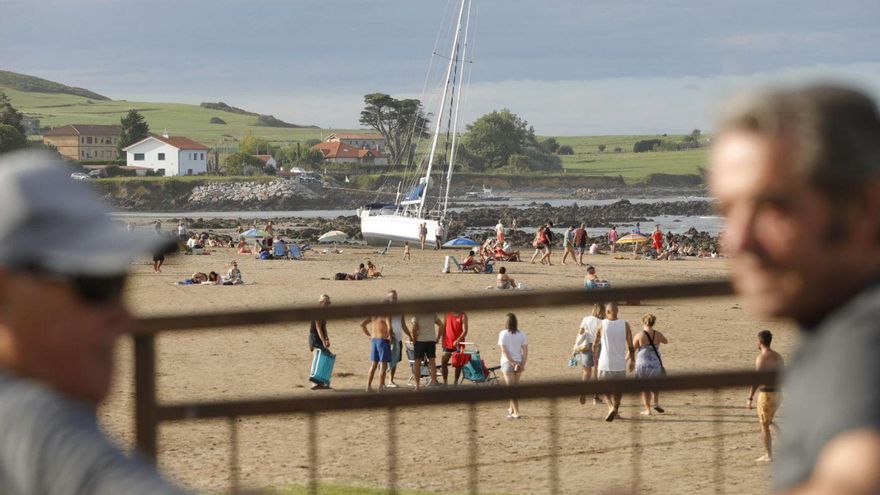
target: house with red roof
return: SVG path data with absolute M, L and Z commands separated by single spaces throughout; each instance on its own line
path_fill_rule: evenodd
M 381 134 L 375 133 L 332 133 L 324 140 L 327 142 L 340 142 L 356 148 L 367 148 L 384 152 L 386 144 L 385 138 Z
M 270 167 L 277 168 L 277 162 L 272 155 L 266 154 L 258 154 L 256 155 L 250 155 L 258 159 L 264 164 L 265 167 Z
M 324 156 L 325 162 L 334 163 L 349 163 L 367 165 L 387 165 L 388 161 L 386 156 L 381 150 L 364 147 L 357 147 L 341 141 L 324 141 L 312 147 L 311 150 L 319 150 Z
M 170 136 L 166 133 L 162 135 L 152 135 L 123 149 L 126 154 L 126 164 L 130 167 L 147 167 L 160 175 L 169 176 L 202 174 L 207 172 L 208 147 L 191 139 L 181 136 Z

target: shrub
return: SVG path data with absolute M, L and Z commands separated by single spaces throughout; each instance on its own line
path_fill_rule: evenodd
M 557 149 L 557 154 L 562 155 L 573 155 L 574 151 L 572 147 L 568 145 L 562 145 Z
M 209 122 L 211 123 L 209 124 L 216 124 L 225 125 L 228 123 L 222 119 L 218 117 L 212 117 Z
M 641 140 L 636 142 L 633 147 L 633 152 L 636 153 L 654 151 L 656 147 L 660 145 L 662 141 L 659 139 L 649 139 L 647 140 Z
M 606 145 L 604 144 L 599 144 L 598 146 L 598 150 L 600 153 L 605 151 L 606 147 Z

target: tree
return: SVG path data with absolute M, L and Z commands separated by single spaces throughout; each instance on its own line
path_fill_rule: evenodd
M 415 138 L 427 136 L 428 120 L 422 109 L 421 102 L 416 99 L 406 99 L 398 100 L 386 94 L 378 93 L 365 95 L 365 105 L 359 120 L 360 124 L 367 126 L 375 130 L 385 138 L 389 163 L 393 165 L 402 163 L 410 156 L 415 144 Z
M 25 130 L 22 124 L 23 115 L 18 110 L 13 107 L 10 100 L 4 92 L 0 91 L 0 124 L 11 126 L 24 136 Z
M 604 144 L 599 144 L 598 147 L 598 151 L 601 153 L 605 151 L 606 147 L 606 145 Z
M 251 134 L 249 134 L 242 138 L 239 144 L 239 152 L 250 155 L 267 154 L 273 154 L 273 149 L 267 140 L 255 136 Z
M 530 133 L 534 141 L 533 131 L 529 128 L 528 123 L 505 108 L 482 116 L 467 126 L 467 132 L 463 140 L 466 148 L 473 154 L 482 159 L 486 169 L 505 167 L 509 162 L 510 155 L 523 154 L 524 143 L 529 140 Z
M 247 168 L 262 170 L 264 164 L 261 160 L 246 153 L 240 152 L 229 154 L 223 162 L 223 169 L 226 175 L 243 175 Z
M 562 145 L 558 148 L 557 153 L 559 155 L 573 155 L 574 151 L 572 147 L 568 145 Z
M 510 165 L 510 156 L 515 155 L 523 155 L 528 158 L 527 167 L 531 170 L 556 171 L 562 169 L 560 157 L 547 152 L 543 143 L 539 142 L 535 136 L 534 129 L 524 120 L 505 108 L 482 116 L 467 127 L 463 142 L 470 155 L 477 158 L 484 169 L 495 169 Z M 517 167 L 521 168 L 527 164 L 521 159 L 517 159 Z
M 7 124 L 0 124 L 0 153 L 3 153 L 26 147 L 28 146 L 28 141 L 24 134 L 15 127 Z
M 140 113 L 136 109 L 131 109 L 120 121 L 122 129 L 118 145 L 119 156 L 124 156 L 123 149 L 149 136 L 150 132 L 148 124 Z
M 541 142 L 541 146 L 546 152 L 551 153 L 555 153 L 559 150 L 560 146 L 556 139 L 551 137 Z

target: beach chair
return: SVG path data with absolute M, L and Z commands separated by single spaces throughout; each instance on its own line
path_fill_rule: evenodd
M 496 372 L 500 369 L 500 365 L 498 366 L 488 367 L 482 358 L 477 345 L 472 342 L 460 342 L 464 347 L 464 352 L 470 355 L 470 359 L 462 368 L 462 376 L 464 380 L 467 380 L 477 385 L 496 385 L 500 384 L 498 377 Z
M 375 252 L 375 255 L 383 256 L 387 254 L 391 246 L 393 241 L 389 240 L 388 244 L 387 244 L 383 250 Z
M 412 372 L 413 366 L 415 362 L 415 356 L 413 342 L 405 342 L 404 346 L 410 371 L 410 376 L 407 381 L 408 386 L 414 383 L 415 378 Z M 420 374 L 420 379 L 423 378 L 430 380 L 430 371 L 427 358 L 423 358 L 419 368 Z M 442 377 L 442 372 L 439 365 L 437 366 L 436 375 L 438 379 Z

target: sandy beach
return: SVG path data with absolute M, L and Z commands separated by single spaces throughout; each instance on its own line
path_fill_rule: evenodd
M 762 454 L 756 413 L 745 408 L 748 390 L 739 390 L 663 395 L 665 414 L 642 418 L 637 397 L 624 397 L 620 421 L 605 423 L 605 406 L 568 400 L 558 403 L 560 436 L 559 463 L 561 493 L 599 493 L 632 486 L 633 422 L 639 421 L 643 472 L 640 489 L 657 493 L 710 493 L 716 446 L 723 441 L 724 481 L 728 493 L 757 494 L 766 492 L 768 466 L 754 462 Z M 261 261 L 220 248 L 208 256 L 170 256 L 162 274 L 154 274 L 147 259 L 135 264 L 127 296 L 136 315 L 149 315 L 314 304 L 322 292 L 330 295 L 335 303 L 380 301 L 391 287 L 398 290 L 401 299 L 456 294 L 482 298 L 495 275 L 441 274 L 444 252 L 413 250 L 412 261 L 403 261 L 399 247 L 386 256 L 375 256 L 373 248 L 342 246 L 343 254 L 308 253 L 305 261 Z M 360 390 L 365 386 L 369 343 L 354 320 L 328 322 L 332 350 L 338 354 L 332 391 L 310 391 L 307 379 L 311 357 L 307 343 L 308 324 L 298 324 L 175 333 L 158 339 L 158 395 L 162 401 L 250 398 Z M 755 362 L 757 330 L 767 328 L 775 333 L 774 347 L 788 357 L 797 336 L 792 326 L 756 319 L 734 298 L 663 301 L 661 295 L 638 306 L 622 306 L 620 316 L 639 331 L 642 315 L 653 312 L 671 344 L 661 349 L 668 372 L 751 368 Z M 523 419 L 507 421 L 504 403 L 479 407 L 479 464 L 482 493 L 545 493 L 548 489 L 548 403 L 523 403 Z M 408 410 L 398 413 L 400 440 L 397 455 L 401 487 L 455 493 L 466 491 L 466 409 L 459 407 Z M 323 481 L 352 485 L 381 486 L 386 482 L 386 414 L 348 413 L 318 418 L 320 474 Z M 241 480 L 249 487 L 281 487 L 307 481 L 306 418 L 248 418 L 239 422 Z M 225 491 L 228 482 L 229 428 L 225 422 L 189 422 L 163 426 L 160 437 L 160 467 L 193 490 Z M 580 370 L 566 365 L 579 323 L 589 307 L 514 310 L 529 339 L 530 358 L 523 380 L 579 378 Z M 600 276 L 618 285 L 704 280 L 725 277 L 729 271 L 725 259 L 691 259 L 679 261 L 616 260 L 607 255 L 590 257 Z M 119 378 L 99 417 L 108 431 L 126 446 L 134 441 L 131 343 L 125 338 L 118 352 Z M 559 265 L 561 253 L 554 253 L 554 266 L 504 262 L 509 274 L 535 291 L 581 286 L 584 268 Z M 490 364 L 498 361 L 497 335 L 504 323 L 504 312 L 470 313 L 470 341 L 475 341 Z M 231 259 L 238 259 L 247 286 L 174 286 L 195 271 L 225 271 Z M 333 281 L 334 272 L 352 272 L 368 258 L 382 268 L 385 278 L 366 281 Z M 405 385 L 409 372 L 401 368 L 396 381 Z M 720 435 L 712 420 L 721 419 Z

